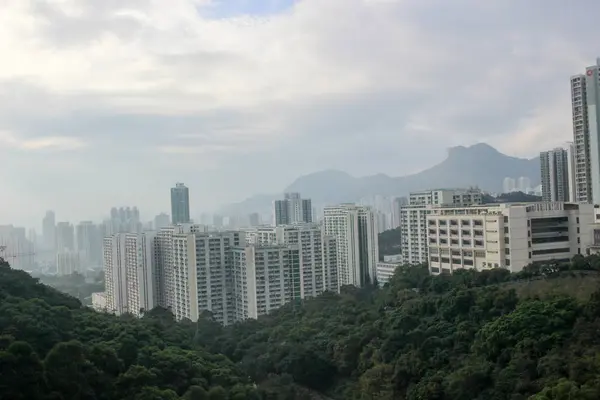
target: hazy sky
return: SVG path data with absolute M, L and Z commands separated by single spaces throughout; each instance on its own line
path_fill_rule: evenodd
M 138 205 L 145 220 L 169 208 L 169 188 L 179 180 L 191 187 L 192 215 L 258 193 L 278 192 L 300 175 L 328 168 L 337 168 L 358 176 L 381 172 L 401 176 L 443 160 L 447 146 L 485 141 L 511 155 L 528 156 L 571 139 L 569 76 L 582 71 L 600 55 L 598 20 L 600 1 L 578 0 L 576 5 L 562 0 L 15 0 L 0 0 L 0 223 L 39 225 L 45 209 L 55 209 L 58 220 L 100 219 L 112 205 Z

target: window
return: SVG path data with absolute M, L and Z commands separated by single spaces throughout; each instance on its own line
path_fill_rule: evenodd
M 504 222 L 507 223 L 508 223 L 508 216 L 504 216 Z
M 504 243 L 507 244 L 511 243 L 510 242 L 510 241 L 509 237 L 505 237 L 504 239 Z
M 504 227 L 504 233 L 507 234 L 509 233 L 509 227 Z
M 510 259 L 507 258 L 505 261 L 505 266 L 508 266 L 512 265 L 510 263 Z
M 505 253 L 506 255 L 510 255 L 510 249 L 509 248 L 505 248 Z
M 532 252 L 534 256 L 535 255 L 555 254 L 560 253 L 566 253 L 570 252 L 570 248 L 566 247 L 568 248 L 558 248 L 550 249 L 536 250 Z

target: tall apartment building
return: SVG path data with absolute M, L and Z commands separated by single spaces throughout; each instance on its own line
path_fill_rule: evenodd
M 553 203 L 499 204 L 464 207 L 437 207 L 427 216 L 429 255 L 429 266 L 431 274 L 450 273 L 458 269 L 475 269 L 506 268 L 513 272 L 518 272 L 531 262 L 552 260 L 565 261 L 578 254 L 585 254 L 592 243 L 592 228 L 594 224 L 594 205 L 554 202 Z
M 302 284 L 301 251 L 299 245 L 273 245 L 271 246 L 256 246 L 238 247 L 233 249 L 233 268 L 234 299 L 233 309 L 235 313 L 235 320 L 239 321 L 250 318 L 257 318 L 270 312 L 288 303 L 299 301 L 302 297 Z
M 246 233 L 246 244 L 260 246 L 285 245 L 299 245 L 300 252 L 301 276 L 301 297 L 304 298 L 317 296 L 327 290 L 337 292 L 338 290 L 336 257 L 326 253 L 333 250 L 330 246 L 331 239 L 335 246 L 335 239 L 324 236 L 322 228 L 317 224 L 299 224 L 295 225 L 286 225 L 275 227 L 262 227 L 251 230 Z
M 600 76 L 599 72 L 600 58 L 595 65 L 587 67 L 585 74 L 579 74 L 571 77 L 571 89 L 575 166 L 576 200 L 580 202 L 593 203 L 600 203 L 600 98 Z
M 513 192 L 516 188 L 516 182 L 514 178 L 509 177 L 505 177 L 503 181 L 503 193 L 509 193 Z
M 244 233 L 237 231 L 227 231 L 223 232 L 199 232 L 181 235 L 176 235 L 176 243 L 181 243 L 179 253 L 187 252 L 187 263 L 183 257 L 176 257 L 175 264 L 175 288 L 174 292 L 176 301 L 172 310 L 178 319 L 184 316 L 194 321 L 205 310 L 210 311 L 215 320 L 225 325 L 236 322 L 235 315 L 233 271 L 234 270 L 232 249 L 245 243 Z M 178 311 L 189 304 L 189 314 L 185 315 Z M 182 294 L 178 287 L 185 288 L 186 293 Z M 184 243 L 188 246 L 183 248 Z
M 405 264 L 422 264 L 427 263 L 428 258 L 427 216 L 431 213 L 433 207 L 460 205 L 465 206 L 483 203 L 483 196 L 481 190 L 474 188 L 468 189 L 436 189 L 410 193 L 409 198 L 409 204 L 401 208 L 401 246 L 402 262 Z
M 61 276 L 65 276 L 70 275 L 74 273 L 80 273 L 84 272 L 82 263 L 83 259 L 83 254 L 78 251 L 64 251 L 56 254 L 56 267 L 57 275 Z
M 360 287 L 376 281 L 376 275 L 375 270 L 378 259 L 378 236 L 377 219 L 374 211 L 369 206 L 358 206 L 354 204 L 341 204 L 341 205 L 325 207 L 323 223 L 324 234 L 336 238 L 336 256 L 338 280 L 339 286 L 352 285 Z
M 570 168 L 569 153 L 566 149 L 558 148 L 548 151 L 540 152 L 541 181 L 542 189 L 542 197 L 543 201 L 548 202 L 558 201 L 563 202 L 571 201 L 570 196 L 569 178 L 570 174 Z
M 313 222 L 312 214 L 313 214 L 311 199 L 302 199 L 299 193 L 284 193 L 284 200 L 278 200 L 274 201 L 273 206 L 274 221 L 276 226 L 281 225 L 304 223 L 309 223 Z
M 47 211 L 43 220 L 42 225 L 42 231 L 44 247 L 47 250 L 54 252 L 56 248 L 56 230 L 55 213 L 52 211 Z
M 117 234 L 104 238 L 103 245 L 103 252 L 105 279 L 105 288 L 106 308 L 108 312 L 119 314 L 128 313 L 139 316 L 145 310 L 150 310 L 157 305 L 156 294 L 154 290 L 156 277 L 155 272 L 155 265 L 156 259 L 154 246 L 156 233 L 152 232 L 147 233 Z
M 56 226 L 56 248 L 58 252 L 69 251 L 75 251 L 75 233 L 73 225 L 68 222 L 59 222 Z
M 81 262 L 87 267 L 99 267 L 102 263 L 102 244 L 103 237 L 99 226 L 96 225 L 90 221 L 82 221 L 75 227 L 76 235 L 76 248 L 81 257 Z
M 175 187 L 171 188 L 171 208 L 172 224 L 178 224 L 189 223 L 190 221 L 189 189 L 182 183 L 176 183 Z

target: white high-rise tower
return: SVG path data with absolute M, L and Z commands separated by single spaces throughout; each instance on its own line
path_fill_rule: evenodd
M 377 219 L 375 213 L 370 207 L 351 204 L 340 204 L 342 205 L 325 207 L 323 225 L 325 235 L 336 237 L 337 244 L 337 270 L 339 285 L 352 285 L 360 287 L 370 283 L 374 283 L 376 274 L 376 264 L 378 260 L 378 236 Z
M 575 194 L 577 202 L 600 203 L 600 71 L 600 58 L 595 65 L 586 68 L 586 73 L 577 75 L 571 77 L 571 88 L 574 144 Z

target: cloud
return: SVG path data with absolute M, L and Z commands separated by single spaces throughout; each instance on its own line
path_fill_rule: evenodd
M 73 150 L 85 147 L 84 143 L 78 139 L 70 137 L 58 136 L 44 136 L 26 139 L 21 139 L 9 132 L 0 132 L 0 142 L 4 146 L 24 151 L 39 151 L 43 150 L 58 151 L 64 151 Z
M 600 53 L 594 28 L 600 4 L 592 0 L 583 0 L 574 8 L 558 0 L 454 0 L 304 0 L 300 1 L 120 0 L 0 0 L 0 51 L 3 55 L 0 65 L 0 169 L 15 171 L 1 174 L 7 189 L 3 202 L 12 206 L 0 213 L 0 219 L 39 220 L 45 208 L 55 208 L 69 219 L 98 218 L 113 205 L 137 203 L 147 218 L 168 208 L 168 187 L 178 180 L 190 185 L 196 214 L 256 193 L 280 190 L 299 175 L 326 168 L 341 168 L 359 176 L 381 172 L 399 176 L 440 162 L 448 146 L 486 141 L 511 154 L 529 157 L 548 147 L 559 145 L 570 138 L 569 76 L 583 70 Z M 39 198 L 37 207 L 19 211 L 19 198 Z M 72 205 L 72 198 L 82 199 L 77 213 Z

